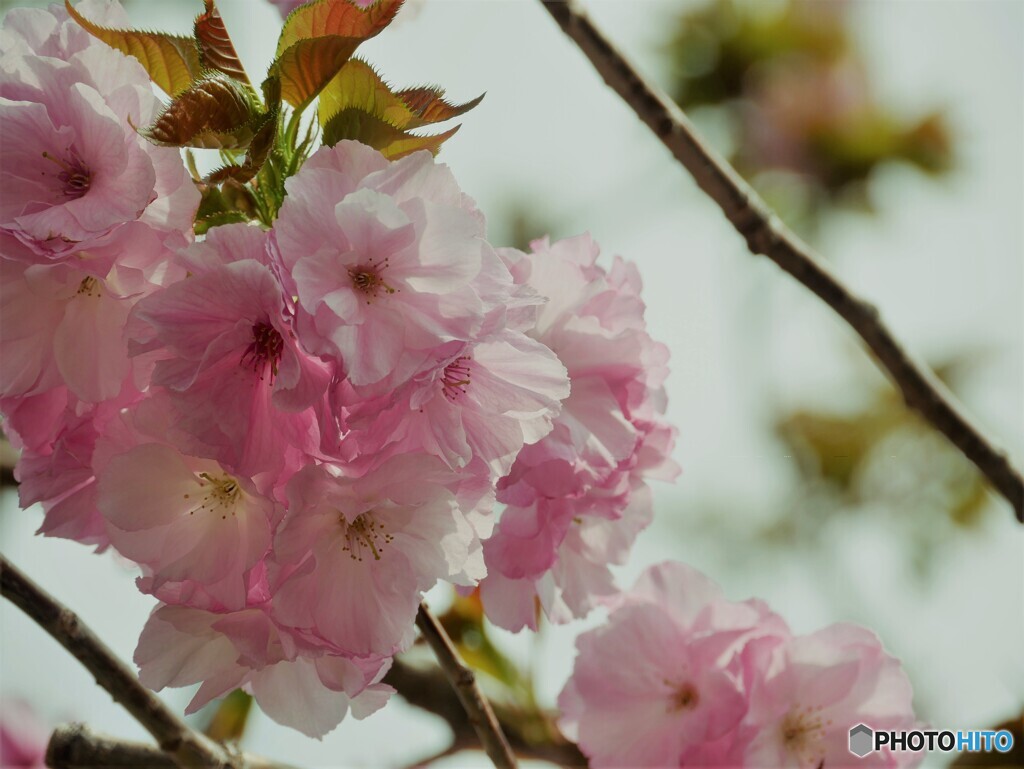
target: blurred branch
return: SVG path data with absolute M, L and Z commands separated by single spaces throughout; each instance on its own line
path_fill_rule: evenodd
M 440 717 L 446 722 L 453 734 L 453 743 L 446 751 L 456 752 L 480 747 L 476 733 L 454 690 L 441 670 L 435 667 L 420 669 L 397 657 L 384 682 L 396 688 L 400 696 L 410 704 Z M 562 737 L 548 714 L 542 713 L 537 716 L 542 722 L 536 730 L 538 736 L 531 736 L 525 726 L 522 712 L 494 703 L 495 715 L 515 754 L 522 758 L 541 760 L 567 767 L 586 767 L 587 761 L 576 745 Z M 416 763 L 423 765 L 431 759 L 427 759 Z
M 1013 507 L 1018 520 L 1024 523 L 1024 479 L 1005 453 L 973 424 L 956 399 L 927 366 L 914 359 L 887 327 L 874 306 L 852 293 L 826 266 L 821 258 L 775 217 L 759 197 L 725 160 L 706 144 L 677 105 L 653 85 L 645 80 L 575 4 L 561 0 L 540 0 L 548 12 L 588 58 L 605 81 L 636 113 L 694 178 L 700 188 L 722 209 L 730 223 L 744 238 L 751 253 L 768 257 L 832 308 L 860 336 L 899 389 L 907 406 L 917 411 L 971 460 Z
M 95 733 L 85 724 L 76 723 L 58 726 L 51 737 L 46 754 L 46 765 L 52 769 L 94 769 L 98 767 L 132 769 L 143 767 L 147 769 L 175 769 L 178 765 L 170 756 L 153 746 L 135 742 L 119 740 Z M 291 769 L 285 765 L 247 754 L 232 755 L 232 766 L 244 767 L 244 769 Z
M 182 721 L 152 692 L 142 686 L 135 675 L 73 612 L 59 603 L 0 555 L 0 592 L 45 630 L 87 668 L 98 683 L 140 723 L 156 740 L 161 749 L 177 766 L 228 769 L 237 766 L 224 748 L 191 729 Z
M 473 671 L 462 663 L 449 637 L 425 603 L 420 603 L 416 623 L 433 652 L 456 694 L 485 751 L 497 769 L 516 769 L 517 763 L 507 739 L 497 721 L 488 701 L 484 698 L 477 685 Z

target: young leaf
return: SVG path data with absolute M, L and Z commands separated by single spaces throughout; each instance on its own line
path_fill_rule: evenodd
M 205 11 L 196 18 L 194 31 L 202 63 L 207 68 L 221 72 L 247 85 L 250 83 L 221 17 L 220 13 L 213 0 L 205 0 Z
M 332 117 L 346 109 L 354 108 L 375 116 L 398 128 L 405 128 L 415 116 L 408 106 L 393 93 L 370 65 L 358 59 L 348 61 L 322 91 L 319 98 L 318 113 L 321 125 L 326 125 Z
M 298 41 L 287 49 L 272 65 L 269 79 L 278 78 L 280 85 L 282 98 L 297 109 L 301 110 L 313 99 L 347 61 L 361 41 L 355 39 L 333 36 Z
M 431 87 L 420 87 L 400 91 L 395 95 L 403 101 L 417 117 L 410 124 L 404 127 L 412 128 L 444 121 L 462 115 L 477 106 L 484 98 L 483 94 L 468 102 L 458 105 L 451 104 L 444 99 L 444 93 L 443 89 Z
M 325 125 L 337 114 L 346 109 L 354 108 L 378 118 L 400 129 L 414 128 L 448 119 L 463 114 L 481 101 L 482 96 L 462 105 L 452 105 L 443 100 L 443 90 L 430 88 L 408 89 L 395 94 L 368 64 L 358 59 L 348 61 L 320 94 L 318 112 L 321 124 Z
M 376 35 L 389 24 L 402 4 L 402 0 L 380 0 L 366 8 L 359 7 L 350 0 L 315 0 L 297 8 L 287 18 L 279 40 L 275 60 L 270 69 L 270 78 L 280 79 L 282 99 L 300 110 L 306 106 L 336 74 L 350 57 L 360 43 Z
M 155 143 L 169 146 L 217 149 L 237 149 L 247 147 L 263 123 L 266 117 L 251 90 L 224 75 L 215 75 L 200 81 L 174 99 L 152 126 L 141 132 L 144 136 Z
M 263 124 L 258 128 L 249 145 L 244 162 L 240 165 L 227 165 L 213 172 L 206 181 L 213 184 L 218 184 L 230 179 L 243 184 L 254 178 L 261 169 L 273 147 L 278 130 L 278 113 L 265 115 Z
M 333 146 L 339 141 L 349 139 L 358 141 L 376 149 L 389 159 L 396 159 L 422 149 L 428 150 L 434 154 L 438 152 L 442 143 L 456 133 L 460 126 L 455 127 L 441 134 L 429 136 L 417 136 L 409 134 L 381 119 L 360 110 L 352 108 L 344 110 L 335 115 L 324 125 L 322 138 L 325 145 Z
M 141 63 L 154 83 L 171 96 L 176 96 L 202 76 L 203 68 L 196 41 L 186 37 L 146 31 L 111 29 L 94 24 L 76 11 L 69 0 L 65 0 L 65 5 L 70 17 L 91 34 L 115 49 L 134 57 Z
M 300 6 L 287 17 L 278 44 L 276 53 L 278 57 L 289 47 L 300 40 L 331 36 L 338 36 L 366 40 L 376 35 L 392 21 L 402 4 L 403 0 L 379 0 L 366 7 L 361 7 L 351 0 L 315 0 Z

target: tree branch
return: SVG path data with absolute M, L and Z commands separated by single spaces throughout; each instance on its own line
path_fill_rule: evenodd
M 461 662 L 449 637 L 425 603 L 420 603 L 416 623 L 438 660 L 439 664 L 453 687 L 466 714 L 487 754 L 498 769 L 516 769 L 517 763 L 510 746 L 488 702 L 483 696 L 477 685 L 473 671 Z
M 455 690 L 450 686 L 444 673 L 438 667 L 420 668 L 397 657 L 383 682 L 395 687 L 400 696 L 410 704 L 440 717 L 446 722 L 453 734 L 452 749 L 458 751 L 479 748 L 480 743 Z M 588 762 L 576 745 L 568 740 L 558 731 L 550 714 L 544 711 L 527 713 L 496 703 L 492 706 L 496 718 L 516 756 L 546 761 L 566 767 L 586 767 Z
M 176 769 L 177 765 L 172 758 L 153 746 L 136 742 L 118 740 L 92 731 L 87 725 L 75 723 L 57 727 L 50 739 L 46 755 L 46 765 L 52 769 L 94 769 L 101 767 L 112 769 L 136 769 L 141 766 L 150 769 Z M 248 754 L 239 754 L 240 765 L 248 769 L 294 769 L 287 766 Z
M 230 769 L 237 765 L 222 747 L 186 725 L 153 693 L 141 685 L 135 675 L 73 612 L 59 603 L 0 555 L 0 592 L 45 630 L 87 668 L 102 688 L 131 713 L 156 740 L 162 751 L 168 755 L 176 766 Z
M 605 81 L 636 113 L 694 178 L 700 188 L 720 207 L 731 224 L 744 238 L 751 253 L 768 257 L 832 308 L 861 337 L 902 394 L 905 403 L 940 431 L 987 477 L 992 486 L 1010 502 L 1019 521 L 1024 522 L 1024 479 L 1003 451 L 974 425 L 959 403 L 928 367 L 914 359 L 886 326 L 875 307 L 851 292 L 832 274 L 820 257 L 774 216 L 761 199 L 725 160 L 703 141 L 683 112 L 662 92 L 643 78 L 613 45 L 570 0 L 540 0 L 549 13 L 588 58 Z

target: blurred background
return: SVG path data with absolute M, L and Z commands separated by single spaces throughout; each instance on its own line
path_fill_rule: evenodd
M 852 333 L 824 306 L 765 259 L 751 256 L 723 217 L 533 0 L 411 0 L 392 28 L 360 49 L 396 86 L 442 83 L 456 102 L 488 93 L 440 155 L 488 217 L 492 242 L 523 247 L 534 237 L 591 232 L 605 251 L 635 260 L 644 278 L 650 331 L 672 349 L 669 416 L 680 432 L 676 455 L 684 473 L 675 485 L 655 487 L 656 518 L 618 574 L 624 588 L 646 567 L 667 558 L 689 562 L 718 580 L 733 599 L 761 596 L 800 633 L 847 619 L 873 628 L 909 671 L 919 717 L 937 728 L 987 728 L 1015 717 L 1019 736 L 1024 687 L 1024 530 L 958 452 L 906 410 Z M 749 0 L 604 0 L 584 5 L 645 73 L 665 88 L 789 224 L 823 253 L 850 287 L 876 304 L 902 341 L 932 364 L 985 428 L 1004 442 L 1020 467 L 1024 460 L 1024 4 L 1016 0 Z M 3 489 L 0 535 L 4 554 L 75 610 L 127 660 L 153 602 L 135 590 L 131 566 L 68 542 L 33 537 L 40 511 L 18 511 L 15 490 Z M 142 739 L 146 734 L 54 643 L 7 602 L 0 603 L 0 689 L 5 700 L 29 702 L 45 725 L 83 719 L 102 732 Z M 451 740 L 442 721 L 398 700 L 365 722 L 349 720 L 319 743 L 252 713 L 245 733 L 244 748 L 306 767 L 402 767 L 444 749 Z M 468 656 L 489 672 L 483 685 L 508 707 L 550 707 L 572 668 L 574 637 L 603 616 L 518 637 L 477 623 L 473 603 L 462 602 L 447 617 Z M 250 74 L 265 72 L 281 22 L 276 9 L 261 0 L 219 0 L 219 6 Z M 201 2 L 137 0 L 125 4 L 136 25 L 186 33 Z M 487 766 L 481 753 L 463 753 L 436 762 L 438 766 Z M 428 596 L 439 612 L 452 602 L 447 590 Z M 167 700 L 181 709 L 191 694 L 165 691 Z M 1 1 L 4 12 L 25 2 Z

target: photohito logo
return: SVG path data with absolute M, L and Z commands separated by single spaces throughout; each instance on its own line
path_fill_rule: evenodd
M 972 731 L 927 730 L 901 731 L 876 731 L 862 722 L 849 730 L 849 752 L 860 758 L 887 747 L 893 751 L 902 751 L 918 752 L 924 750 L 946 753 L 961 752 L 986 752 L 994 750 L 1001 753 L 1009 752 L 1013 748 L 1014 738 L 1009 730 L 991 731 L 978 730 Z

